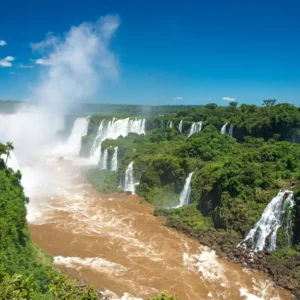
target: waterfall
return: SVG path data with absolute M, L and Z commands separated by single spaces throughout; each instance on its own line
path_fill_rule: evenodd
M 167 126 L 168 128 L 172 128 L 173 126 L 173 122 L 172 121 L 168 121 Z
M 140 135 L 145 133 L 145 129 L 146 119 L 129 119 L 131 118 L 121 119 L 114 118 L 108 122 L 105 129 L 105 122 L 106 121 L 102 120 L 99 127 L 98 132 L 90 152 L 90 157 L 95 163 L 99 163 L 102 158 L 101 153 L 101 145 L 103 141 L 107 139 L 111 139 L 115 140 L 120 136 L 126 137 L 130 133 L 135 133 Z M 101 161 L 100 164 L 101 166 Z
M 124 190 L 126 191 L 130 191 L 133 195 L 135 192 L 135 186 L 138 184 L 134 183 L 133 168 L 133 160 L 128 166 L 125 173 L 125 181 Z
M 78 155 L 80 151 L 81 147 L 81 139 L 82 137 L 87 135 L 89 121 L 89 117 L 85 118 L 77 118 L 74 123 L 70 137 L 68 139 L 67 145 L 70 150 L 72 153 L 73 154 Z
M 103 136 L 104 128 L 104 120 L 101 120 L 98 130 L 97 135 L 94 141 L 90 151 L 90 155 L 91 159 L 95 161 L 96 163 L 98 162 L 100 158 L 99 156 L 101 152 L 101 137 Z
M 179 127 L 178 128 L 181 133 L 182 133 L 183 120 L 181 120 L 179 124 Z
M 225 123 L 222 127 L 221 130 L 221 134 L 225 134 L 226 132 L 226 128 L 229 123 Z
M 234 125 L 232 124 L 230 124 L 229 133 L 228 134 L 232 137 L 233 137 L 233 133 Z
M 189 135 L 187 136 L 189 137 L 194 134 L 202 130 L 202 121 L 195 123 L 192 124 Z
M 175 207 L 178 208 L 189 204 L 190 200 L 191 192 L 191 182 L 192 176 L 194 172 L 191 172 L 186 179 L 186 181 L 183 189 L 180 194 L 179 201 L 179 205 Z
M 118 169 L 118 149 L 117 145 L 114 149 L 114 153 L 111 161 L 111 171 L 117 171 Z
M 100 165 L 100 169 L 103 170 L 107 170 L 108 166 L 108 149 L 106 149 L 108 148 L 104 149 L 102 156 L 101 154 Z
M 276 242 L 277 232 L 280 227 L 284 227 L 285 232 L 289 240 L 291 240 L 291 215 L 290 210 L 294 204 L 292 191 L 280 191 L 271 201 L 267 206 L 264 211 L 260 219 L 250 231 L 242 243 L 238 244 L 251 244 L 251 247 L 255 250 L 262 250 L 265 248 L 271 251 L 276 250 Z M 286 214 L 287 210 L 289 212 Z
M 11 169 L 15 172 L 19 170 L 20 170 L 19 164 L 15 155 L 13 151 L 10 151 L 9 154 L 8 160 L 6 154 L 2 154 L 1 157 L 2 158 L 5 163 L 6 161 L 7 160 L 7 167 Z

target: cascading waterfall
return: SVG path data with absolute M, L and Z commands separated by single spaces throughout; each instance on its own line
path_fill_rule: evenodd
M 276 250 L 277 245 L 276 244 L 277 232 L 280 227 L 282 227 L 290 243 L 292 235 L 291 224 L 291 209 L 294 205 L 293 196 L 293 191 L 280 191 L 271 201 L 267 206 L 264 211 L 260 219 L 250 231 L 244 240 L 237 246 L 247 245 L 251 245 L 252 250 L 261 250 L 265 249 L 272 251 Z
M 181 120 L 179 124 L 178 130 L 182 133 L 183 120 Z
M 225 134 L 226 132 L 226 128 L 229 123 L 228 122 L 224 124 L 221 129 L 221 134 Z
M 228 134 L 232 137 L 233 137 L 233 133 L 234 125 L 232 124 L 230 124 L 229 133 Z
M 168 121 L 167 126 L 168 128 L 172 128 L 173 126 L 173 122 L 172 121 Z
M 9 154 L 8 159 L 6 154 L 2 154 L 1 157 L 6 164 L 6 160 L 7 162 L 7 167 L 12 169 L 15 172 L 21 169 L 20 168 L 20 167 L 17 159 L 13 151 L 10 151 Z
M 135 183 L 134 181 L 133 166 L 133 160 L 128 166 L 125 173 L 125 180 L 124 191 L 128 191 L 133 193 L 131 194 L 135 194 L 135 186 L 139 183 Z
M 100 165 L 100 169 L 103 170 L 107 170 L 108 168 L 108 149 L 104 149 L 103 154 L 101 156 Z
M 191 195 L 191 180 L 194 172 L 191 172 L 186 179 L 186 181 L 183 189 L 180 194 L 179 201 L 179 205 L 175 207 L 178 208 L 189 204 Z
M 81 139 L 82 137 L 87 135 L 89 121 L 89 117 L 85 118 L 77 118 L 74 123 L 71 134 L 68 140 L 67 145 L 70 150 L 74 155 L 78 155 L 80 151 L 81 147 Z
M 118 169 L 118 149 L 117 145 L 114 149 L 114 153 L 111 161 L 111 171 L 117 171 Z
M 201 131 L 202 129 L 202 121 L 195 123 L 192 124 L 189 135 L 187 136 L 189 137 L 194 134 Z
M 109 139 L 116 139 L 120 136 L 126 137 L 130 133 L 135 133 L 140 135 L 145 133 L 146 119 L 136 119 L 138 118 L 132 119 L 128 118 L 124 119 L 118 119 L 114 118 L 108 122 L 105 128 L 105 120 L 102 120 L 99 127 L 98 132 L 90 152 L 90 156 L 91 160 L 98 164 L 102 165 L 100 161 L 102 159 L 101 152 L 101 145 L 104 140 Z

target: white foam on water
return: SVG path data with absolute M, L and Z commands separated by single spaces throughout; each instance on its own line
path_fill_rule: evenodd
M 58 265 L 62 265 L 69 268 L 80 269 L 83 267 L 87 267 L 91 269 L 100 273 L 110 273 L 116 276 L 118 276 L 122 273 L 128 271 L 126 270 L 128 269 L 121 265 L 114 262 L 109 261 L 103 258 L 97 257 L 87 258 L 73 257 L 55 256 L 54 259 L 54 264 Z
M 195 254 L 183 253 L 183 263 L 190 271 L 197 272 L 201 273 L 204 279 L 209 280 L 213 280 L 213 281 L 222 279 L 223 281 L 227 278 L 223 275 L 224 269 L 221 263 L 220 263 L 214 250 L 206 250 L 208 249 L 203 250 L 199 248 L 200 252 L 199 254 Z

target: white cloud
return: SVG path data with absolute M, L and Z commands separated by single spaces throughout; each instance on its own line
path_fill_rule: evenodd
M 0 46 L 5 46 L 7 44 L 4 40 L 0 40 Z
M 9 72 L 9 74 L 13 75 L 17 74 L 16 73 L 12 71 L 13 72 Z
M 11 67 L 12 65 L 12 63 L 11 62 L 15 60 L 15 58 L 11 56 L 8 56 L 3 59 L 0 59 L 0 67 Z
M 40 65 L 44 64 L 47 64 L 44 59 L 39 59 L 35 60 L 36 65 L 37 64 L 42 64 Z
M 18 68 L 25 68 L 23 69 L 29 68 L 33 68 L 33 66 L 31 65 L 20 64 L 19 63 Z
M 11 56 L 8 56 L 4 58 L 4 60 L 9 61 L 14 61 L 15 59 L 15 58 Z
M 235 98 L 227 97 L 223 97 L 222 100 L 227 101 L 231 101 L 232 102 L 236 101 Z
M 12 65 L 12 63 L 8 61 L 7 61 L 4 59 L 0 59 L 0 67 L 11 67 Z
M 173 100 L 183 100 L 185 98 L 178 96 L 173 98 L 171 99 Z

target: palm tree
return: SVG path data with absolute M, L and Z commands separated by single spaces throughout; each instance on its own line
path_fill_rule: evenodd
M 10 153 L 13 149 L 14 151 L 14 147 L 12 142 L 7 142 L 6 147 L 6 155 L 7 153 L 6 162 L 6 166 L 7 164 L 8 158 L 10 157 Z

